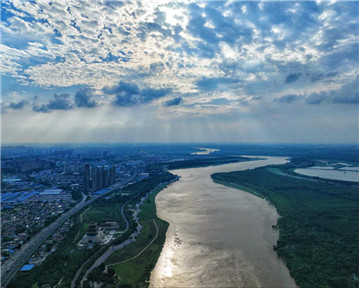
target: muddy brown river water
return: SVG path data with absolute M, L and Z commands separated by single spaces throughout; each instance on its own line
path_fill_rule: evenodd
M 150 286 L 155 287 L 297 287 L 290 275 L 285 265 L 277 256 L 272 247 L 278 239 L 278 232 L 271 229 L 271 225 L 275 224 L 279 216 L 274 207 L 264 200 L 249 193 L 214 183 L 211 178 L 211 174 L 218 172 L 226 172 L 250 169 L 271 164 L 279 164 L 287 162 L 285 157 L 266 157 L 266 159 L 200 168 L 173 170 L 172 173 L 181 176 L 180 180 L 172 184 L 157 195 L 156 202 L 158 216 L 170 223 L 164 246 L 159 259 L 151 275 Z

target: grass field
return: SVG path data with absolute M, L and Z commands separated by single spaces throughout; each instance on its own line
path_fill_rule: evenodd
M 121 212 L 121 208 L 123 204 L 125 201 L 110 203 L 113 199 L 112 200 L 101 202 L 93 206 L 89 210 L 85 212 L 83 218 L 85 223 L 95 222 L 100 223 L 106 222 L 109 221 L 115 221 L 120 223 L 120 230 L 121 230 L 126 227 L 125 226 Z
M 359 273 L 359 189 L 339 183 L 328 183 L 295 178 L 281 175 L 278 166 L 275 168 L 264 167 L 251 170 L 213 174 L 212 178 L 216 182 L 253 193 L 267 199 L 274 204 L 278 212 L 282 216 L 278 221 L 280 234 L 277 249 L 278 254 L 285 260 L 291 274 L 301 288 L 324 287 L 359 287 L 358 277 Z
M 168 223 L 158 218 L 156 214 L 155 197 L 166 185 L 161 185 L 154 190 L 140 207 L 141 211 L 139 214 L 140 223 L 143 225 L 143 229 L 135 242 L 125 249 L 119 251 L 111 256 L 106 262 L 107 266 L 109 263 L 111 267 L 115 269 L 116 275 L 121 279 L 114 287 L 126 286 L 127 287 L 147 287 L 150 274 L 156 263 L 162 249 L 165 239 L 165 235 L 168 227 Z M 144 252 L 134 259 L 121 264 L 111 265 L 112 264 L 125 261 L 138 255 L 142 251 Z M 157 230 L 153 220 L 156 222 L 158 229 L 158 236 L 150 246 L 147 245 L 155 238 Z M 144 250 L 147 246 L 148 248 Z

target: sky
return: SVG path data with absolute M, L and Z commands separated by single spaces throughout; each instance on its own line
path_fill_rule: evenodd
M 1 89 L 2 143 L 99 142 L 103 143 L 142 142 L 303 143 L 358 143 L 359 64 L 359 2 L 311 1 L 261 1 L 168 1 L 164 0 L 138 1 L 71 1 L 67 0 L 27 1 L 1 1 Z

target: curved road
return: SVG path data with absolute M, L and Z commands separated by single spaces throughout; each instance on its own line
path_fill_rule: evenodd
M 44 228 L 34 236 L 15 253 L 12 258 L 2 265 L 1 272 L 1 287 L 6 287 L 25 263 L 44 241 L 62 225 L 66 221 L 73 216 L 78 212 L 98 199 L 112 192 L 116 189 L 123 187 L 137 177 L 136 171 L 133 176 L 129 179 L 125 181 L 118 183 L 114 184 L 108 191 L 100 195 L 96 195 L 86 202 L 82 202 L 78 204 L 71 210 L 63 214 L 56 220 L 48 226 Z
M 114 266 L 120 264 L 125 263 L 129 261 L 133 260 L 140 256 L 143 252 L 145 252 L 148 247 L 157 239 L 159 231 L 157 224 L 155 221 L 155 219 L 152 219 L 156 228 L 156 233 L 155 237 L 151 240 L 149 244 L 135 256 L 125 260 L 119 262 L 106 265 L 106 268 L 112 266 Z
M 87 279 L 89 273 L 94 269 L 100 265 L 110 256 L 115 252 L 116 252 L 136 241 L 135 239 L 141 231 L 143 227 L 142 226 L 139 222 L 139 220 L 136 216 L 135 223 L 136 221 L 137 225 L 136 231 L 131 234 L 128 239 L 115 246 L 111 246 L 100 256 L 96 260 L 92 266 L 87 270 L 86 271 L 81 281 L 81 287 L 84 280 Z M 136 197 L 138 196 L 138 193 L 137 193 L 123 204 L 121 208 L 121 213 L 126 222 L 126 228 L 121 232 L 124 233 L 129 229 L 129 223 L 127 218 L 124 213 L 124 209 L 127 204 Z M 86 261 L 80 268 L 77 272 L 71 284 L 71 288 L 75 288 L 75 283 L 77 279 L 80 274 L 83 267 L 88 261 Z M 152 191 L 151 191 L 145 196 L 147 197 Z M 139 209 L 139 205 L 137 208 Z
M 71 288 L 75 288 L 76 284 L 76 282 L 82 271 L 84 266 L 91 260 L 90 258 L 84 262 L 77 271 L 72 281 L 71 282 Z M 124 213 L 124 209 L 127 204 L 132 198 L 128 200 L 121 206 L 121 212 L 122 216 L 126 223 L 126 228 L 123 230 L 119 232 L 124 233 L 129 229 L 129 223 L 127 218 Z M 112 248 L 111 246 L 110 250 Z
M 135 217 L 135 221 L 137 224 L 137 228 L 135 232 L 130 235 L 128 239 L 121 243 L 115 246 L 112 246 L 103 253 L 86 272 L 81 281 L 81 288 L 83 283 L 83 282 L 91 271 L 100 265 L 110 256 L 115 252 L 118 251 L 132 243 L 136 241 L 136 238 L 140 233 L 143 227 L 139 222 L 139 218 L 137 216 L 136 211 L 134 215 Z M 139 254 L 132 258 L 125 261 L 126 262 L 139 256 L 151 245 L 158 235 L 158 228 L 156 223 L 154 219 L 153 220 L 157 230 L 156 232 L 156 236 Z M 155 188 L 148 192 L 141 200 L 139 204 L 138 202 L 136 206 L 137 208 L 137 214 L 140 210 L 139 211 L 139 207 L 143 202 Z M 121 210 L 122 214 L 128 224 L 126 217 L 123 212 L 123 209 L 128 202 L 136 197 L 139 194 L 136 194 L 123 205 Z M 81 270 L 76 272 L 76 279 L 73 280 L 71 288 L 75 287 L 75 282 L 77 279 L 83 267 L 84 263 L 80 268 Z M 164 184 L 164 183 L 168 184 L 172 182 L 177 181 L 180 177 L 176 177 L 175 179 L 165 182 L 159 183 L 158 185 Z M 127 231 L 128 227 L 123 231 Z

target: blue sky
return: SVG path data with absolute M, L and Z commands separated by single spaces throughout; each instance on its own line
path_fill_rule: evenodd
M 358 105 L 359 101 L 358 76 L 358 29 L 359 2 L 311 1 L 294 2 L 252 1 L 105 1 L 2 1 L 1 13 L 2 29 L 1 49 L 2 53 L 2 142 L 219 142 L 354 143 L 358 141 Z

